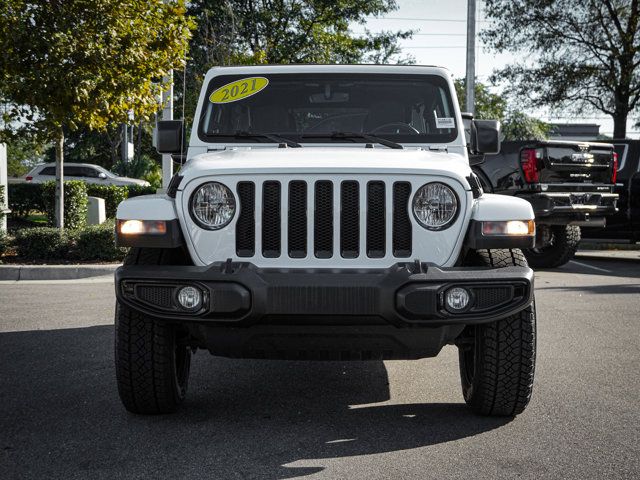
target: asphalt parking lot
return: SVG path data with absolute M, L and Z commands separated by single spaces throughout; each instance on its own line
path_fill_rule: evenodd
M 0 283 L 0 478 L 196 478 L 229 479 L 322 478 L 357 479 L 409 478 L 422 479 L 467 478 L 640 478 L 640 261 L 581 257 L 558 270 L 537 272 L 538 360 L 533 400 L 525 413 L 513 420 L 477 417 L 467 411 L 460 392 L 456 349 L 447 346 L 438 358 L 415 361 L 342 363 L 268 362 L 220 359 L 199 351 L 193 361 L 189 398 L 180 412 L 171 416 L 141 417 L 128 414 L 118 402 L 113 369 L 113 286 L 109 278 L 78 281 Z

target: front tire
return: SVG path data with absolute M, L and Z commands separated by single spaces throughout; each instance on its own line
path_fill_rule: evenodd
M 461 383 L 465 401 L 473 411 L 482 415 L 501 416 L 514 416 L 523 412 L 528 404 L 532 394 L 535 366 L 536 340 L 536 315 L 534 302 L 527 308 L 516 314 L 493 323 L 467 327 L 458 340 Z M 526 259 L 519 250 L 480 250 L 471 252 L 466 263 L 469 266 L 485 266 L 499 268 L 510 266 L 527 266 Z
M 581 237 L 581 232 L 580 227 L 569 225 L 544 226 L 549 230 L 549 239 L 547 244 L 543 247 L 530 249 L 525 249 L 524 252 L 529 264 L 533 268 L 555 268 L 563 265 L 570 261 L 574 256 L 578 248 Z
M 174 412 L 184 400 L 187 391 L 191 360 L 191 350 L 185 341 L 186 335 L 178 327 L 167 322 L 150 317 L 117 302 L 115 317 L 115 358 L 116 376 L 119 395 L 123 404 L 128 411 L 139 414 L 162 414 Z M 179 252 L 160 249 L 134 249 L 129 252 L 124 264 L 133 264 L 157 265 L 183 263 Z

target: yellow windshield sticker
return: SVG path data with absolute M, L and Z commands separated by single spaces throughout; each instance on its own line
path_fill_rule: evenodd
M 251 77 L 235 81 L 222 86 L 212 92 L 209 98 L 210 102 L 217 104 L 221 104 L 233 102 L 244 99 L 257 93 L 267 87 L 269 80 L 263 77 Z

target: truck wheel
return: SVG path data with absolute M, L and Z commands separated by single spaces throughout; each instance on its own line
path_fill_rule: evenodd
M 531 306 L 516 314 L 493 323 L 467 327 L 457 342 L 459 350 L 459 360 L 462 388 L 465 401 L 473 411 L 482 415 L 501 416 L 514 416 L 522 413 L 528 404 L 532 393 L 535 365 L 536 335 L 535 301 Z M 499 268 L 511 266 L 527 266 L 526 259 L 519 250 L 473 250 L 465 263 L 468 266 L 481 266 Z
M 191 359 L 191 351 L 188 345 L 179 340 L 185 336 L 178 327 L 167 322 L 156 320 L 116 302 L 115 325 L 115 360 L 116 374 L 119 396 L 126 409 L 131 412 L 141 414 L 160 414 L 174 412 L 186 396 Z M 185 255 L 171 250 L 132 248 L 125 260 L 124 264 L 154 265 L 183 264 Z
M 568 225 L 566 226 L 558 225 L 560 226 L 546 226 L 549 230 L 549 239 L 547 244 L 543 247 L 530 249 L 525 249 L 524 252 L 529 264 L 533 268 L 554 268 L 564 265 L 574 257 L 581 239 L 581 232 L 580 227 Z

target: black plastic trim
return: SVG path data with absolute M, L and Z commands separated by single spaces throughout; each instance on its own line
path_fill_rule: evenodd
M 183 176 L 175 174 L 171 179 L 167 189 L 167 195 L 171 198 L 175 198 L 179 187 L 181 182 L 183 178 Z
M 497 269 L 475 268 L 442 268 L 429 264 L 399 263 L 385 269 L 282 269 L 260 268 L 248 262 L 219 262 L 207 267 L 183 266 L 147 266 L 129 265 L 121 267 L 116 271 L 116 292 L 118 300 L 144 313 L 163 319 L 226 325 L 249 326 L 265 323 L 303 325 L 323 324 L 329 321 L 339 324 L 390 324 L 398 327 L 419 326 L 464 325 L 495 321 L 518 312 L 530 304 L 533 298 L 533 271 L 526 267 L 510 267 Z M 123 295 L 122 282 L 130 284 L 157 282 L 164 284 L 197 284 L 209 289 L 211 297 L 210 310 L 197 315 L 168 311 L 160 313 Z M 508 304 L 500 304 L 493 308 L 454 314 L 447 312 L 442 303 L 441 293 L 454 286 L 463 286 L 467 288 L 502 288 L 506 286 L 514 286 L 514 295 Z M 234 309 L 221 311 L 221 305 L 234 305 Z

